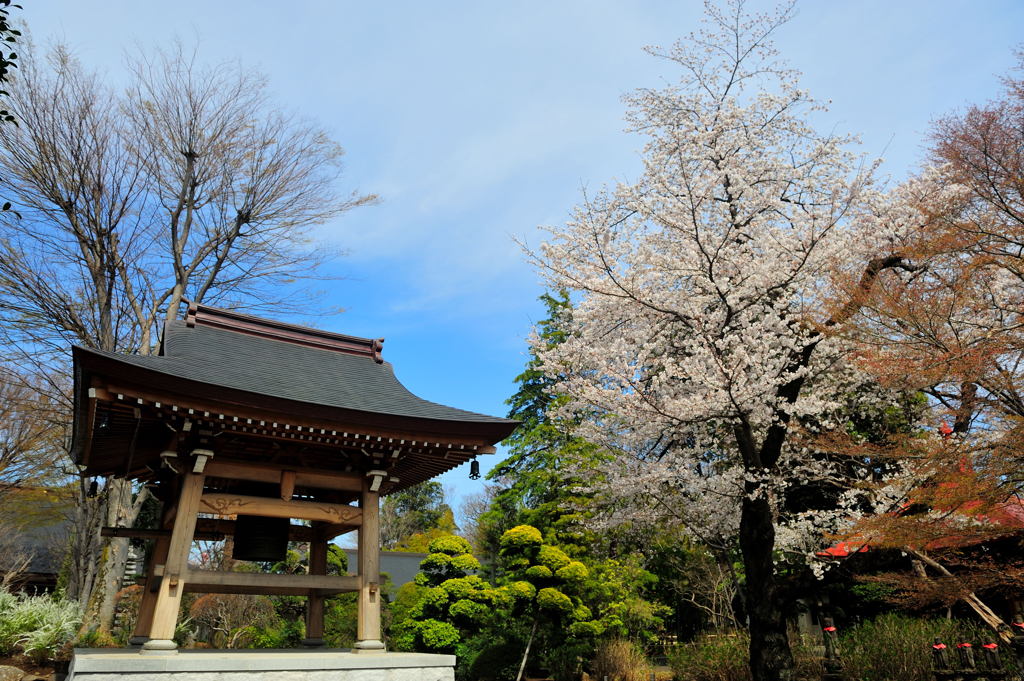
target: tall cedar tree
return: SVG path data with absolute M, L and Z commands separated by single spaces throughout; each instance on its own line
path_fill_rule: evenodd
M 520 388 L 507 402 L 511 406 L 507 417 L 521 421 L 521 426 L 504 442 L 510 453 L 486 475 L 498 486 L 489 509 L 481 517 L 483 549 L 491 563 L 497 558 L 501 535 L 516 525 L 532 525 L 547 533 L 555 533 L 560 545 L 580 545 L 579 514 L 582 500 L 575 491 L 574 466 L 596 455 L 596 448 L 571 433 L 571 427 L 555 422 L 551 415 L 556 398 L 553 389 L 557 381 L 543 372 L 537 352 L 533 351 L 524 371 L 515 378 Z M 554 295 L 545 293 L 541 298 L 548 316 L 536 326 L 537 342 L 545 348 L 555 347 L 565 339 L 563 327 L 571 311 L 571 304 L 565 290 Z

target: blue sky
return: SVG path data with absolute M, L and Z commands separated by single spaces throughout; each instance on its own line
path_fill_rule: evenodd
M 502 414 L 526 357 L 525 337 L 543 313 L 536 299 L 543 291 L 512 238 L 538 243 L 537 226 L 563 223 L 584 188 L 634 176 L 642 139 L 624 133 L 622 94 L 638 87 L 654 86 L 677 77 L 671 65 L 643 54 L 643 45 L 668 45 L 696 28 L 702 7 L 697 0 L 469 2 L 405 2 L 182 0 L 175 2 L 30 0 L 21 14 L 38 44 L 65 41 L 83 62 L 118 79 L 124 51 L 180 39 L 199 42 L 202 59 L 215 63 L 235 59 L 266 73 L 282 107 L 319 121 L 346 148 L 348 188 L 381 194 L 382 203 L 349 214 L 320 230 L 320 238 L 349 252 L 332 267 L 344 279 L 330 283 L 328 303 L 346 308 L 345 314 L 316 321 L 321 326 L 349 334 L 386 337 L 384 353 L 408 388 L 423 397 L 479 412 Z M 887 159 L 882 171 L 898 181 L 918 165 L 931 119 L 999 94 L 999 76 L 1008 72 L 1024 26 L 1024 3 L 1014 0 L 802 0 L 795 18 L 777 35 L 778 46 L 816 97 L 833 101 L 821 124 L 862 135 L 864 153 Z M 441 479 L 459 497 L 482 489 L 461 469 Z M 755 10 L 774 4 L 750 1 Z

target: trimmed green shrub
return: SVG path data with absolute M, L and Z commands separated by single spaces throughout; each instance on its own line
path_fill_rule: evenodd
M 502 548 L 523 550 L 537 548 L 542 544 L 542 537 L 540 531 L 534 527 L 527 525 L 519 525 L 505 532 L 501 537 L 500 544 Z
M 556 589 L 552 588 L 543 588 L 538 592 L 537 599 L 538 606 L 543 610 L 547 610 L 556 612 L 565 615 L 573 613 L 573 602 L 569 597 Z
M 461 537 L 449 534 L 436 538 L 429 543 L 428 551 L 432 554 L 446 554 L 450 556 L 456 556 L 471 553 L 472 549 L 468 541 Z
M 432 651 L 445 651 L 454 650 L 455 646 L 460 640 L 460 633 L 451 623 L 428 619 L 417 623 L 417 632 L 425 647 Z

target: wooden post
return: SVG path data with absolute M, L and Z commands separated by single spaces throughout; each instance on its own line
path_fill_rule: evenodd
M 362 523 L 358 531 L 358 553 L 360 586 L 358 606 L 357 640 L 354 647 L 358 651 L 383 651 L 384 647 L 381 634 L 381 614 L 379 580 L 380 569 L 379 558 L 380 545 L 379 526 L 379 494 L 376 490 L 385 474 L 383 471 L 371 471 L 363 481 L 360 503 L 362 511 Z
M 324 596 L 311 593 L 307 599 L 306 618 L 306 635 L 302 645 L 313 647 L 326 645 L 323 638 L 324 630 Z M 327 575 L 327 562 L 328 542 L 324 528 L 324 523 L 314 522 L 312 526 L 312 537 L 309 545 L 308 568 L 308 575 Z
M 154 615 L 160 579 L 156 575 L 156 565 L 162 565 L 166 563 L 170 539 L 169 535 L 157 538 L 146 569 L 146 577 L 135 627 L 129 644 L 134 646 L 143 644 L 149 639 Z
M 173 640 L 181 598 L 184 588 L 184 576 L 187 572 L 189 555 L 197 521 L 197 515 L 205 478 L 204 474 L 184 473 L 178 505 L 163 571 L 156 597 L 149 640 L 143 645 L 143 650 L 151 652 L 175 652 L 177 647 Z

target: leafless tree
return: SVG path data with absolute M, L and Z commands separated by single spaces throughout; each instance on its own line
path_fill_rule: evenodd
M 53 482 L 59 477 L 54 474 L 54 464 L 61 454 L 63 446 L 62 432 L 54 428 L 54 420 L 60 408 L 59 404 L 55 408 L 51 399 L 31 375 L 27 376 L 10 366 L 0 365 L 0 498 L 4 497 L 4 490 L 38 486 Z
M 266 596 L 242 594 L 206 594 L 197 599 L 191 607 L 190 614 L 196 622 L 210 630 L 210 643 L 217 648 L 239 648 L 254 628 L 265 627 L 274 620 L 274 603 Z
M 10 107 L 20 125 L 0 127 L 0 192 L 13 201 L 22 217 L 0 214 L 0 340 L 7 355 L 47 376 L 65 376 L 50 384 L 53 400 L 63 400 L 65 419 L 70 412 L 66 389 L 70 344 L 110 351 L 150 353 L 157 344 L 159 324 L 176 315 L 182 300 L 257 308 L 310 305 L 310 291 L 291 282 L 314 278 L 328 254 L 311 240 L 310 229 L 376 197 L 338 192 L 342 149 L 319 127 L 277 110 L 267 96 L 265 78 L 233 63 L 207 67 L 182 46 L 141 54 L 129 62 L 130 83 L 121 96 L 60 46 L 40 60 L 27 44 L 21 54 L 22 69 L 10 86 Z M 101 568 L 90 579 L 85 565 L 101 523 L 131 525 L 146 495 L 121 479 L 104 484 L 104 512 L 85 512 L 76 536 L 83 544 L 79 595 L 101 627 L 109 628 L 127 554 L 127 540 L 111 540 Z

